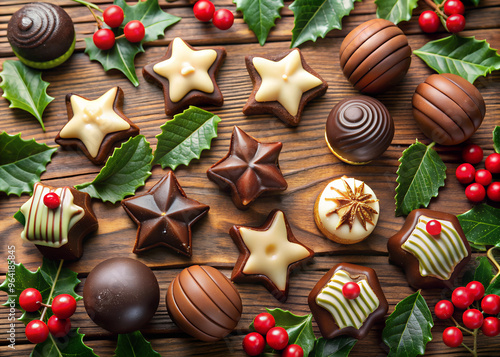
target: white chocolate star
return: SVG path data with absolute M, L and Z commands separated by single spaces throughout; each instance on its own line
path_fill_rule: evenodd
M 130 129 L 130 124 L 114 111 L 114 102 L 118 88 L 114 87 L 108 91 L 96 100 L 88 100 L 76 95 L 72 95 L 70 99 L 71 105 L 73 112 L 73 116 L 61 130 L 59 134 L 61 138 L 76 138 L 81 140 L 92 157 L 96 157 L 98 153 L 104 137 L 109 133 L 126 130 Z
M 199 90 L 208 93 L 214 93 L 214 85 L 212 79 L 208 73 L 208 71 L 217 58 L 217 52 L 211 49 L 205 50 L 193 50 L 187 46 L 185 42 L 179 38 L 174 38 L 172 46 L 171 57 L 164 61 L 157 63 L 152 67 L 155 73 L 168 79 L 169 83 L 169 94 L 172 102 L 178 102 L 187 94 L 192 90 Z
M 296 116 L 303 93 L 322 84 L 321 80 L 303 68 L 299 51 L 295 50 L 279 61 L 274 61 L 259 57 L 253 58 L 253 64 L 262 79 L 262 82 L 255 96 L 255 100 L 259 102 L 277 101 L 292 115 Z
M 289 265 L 309 256 L 309 251 L 301 245 L 289 241 L 283 212 L 279 211 L 274 217 L 274 219 L 268 230 L 263 231 L 240 227 L 240 234 L 244 243 L 250 251 L 250 255 L 242 271 L 246 274 L 261 274 L 265 275 L 281 290 L 286 290 L 286 285 Z

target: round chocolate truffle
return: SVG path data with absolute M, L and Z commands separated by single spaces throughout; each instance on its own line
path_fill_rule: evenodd
M 394 124 L 391 115 L 385 106 L 379 100 L 366 96 L 355 96 L 341 101 L 333 108 L 328 117 L 325 132 L 325 138 L 328 145 L 333 154 L 343 161 L 350 164 L 365 164 L 383 154 L 390 144 L 394 135 Z
M 344 74 L 354 87 L 362 93 L 371 94 L 380 93 L 397 84 L 405 75 L 411 63 L 411 49 L 404 33 L 390 21 L 383 19 L 373 19 L 358 26 L 347 35 L 341 45 L 340 52 L 340 64 Z
M 422 83 L 418 85 L 412 99 L 413 115 L 423 133 L 438 144 L 447 145 L 456 145 L 462 143 L 474 134 L 481 124 L 484 118 L 486 109 L 483 97 L 475 86 L 463 78 L 457 75 L 445 73 L 446 74 L 432 74 Z
M 59 6 L 48 3 L 40 2 L 27 4 L 13 14 L 8 24 L 7 37 L 10 44 L 16 56 L 25 64 L 32 67 L 40 69 L 45 69 L 52 68 L 59 65 L 68 59 L 71 55 L 75 47 L 75 32 L 73 23 L 69 15 Z
M 83 293 L 84 304 L 88 315 L 96 324 L 111 332 L 120 334 L 129 333 L 139 329 L 148 323 L 156 311 L 159 303 L 159 287 L 156 277 L 149 267 L 139 261 L 128 258 L 112 258 L 102 262 L 92 269 L 85 282 Z
M 227 277 L 213 267 L 194 265 L 183 270 L 171 283 L 168 289 L 166 299 L 167 309 L 172 320 L 180 329 L 194 337 L 207 342 L 220 340 L 229 334 L 236 326 L 241 316 L 242 310 L 242 303 L 239 293 Z

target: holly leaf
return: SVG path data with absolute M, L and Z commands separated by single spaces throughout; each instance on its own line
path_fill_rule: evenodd
M 194 106 L 191 106 L 182 113 L 175 115 L 173 119 L 161 126 L 162 133 L 156 136 L 158 140 L 152 164 L 154 165 L 159 164 L 164 168 L 168 166 L 174 171 L 179 164 L 189 165 L 192 159 L 199 159 L 202 151 L 210 148 L 211 140 L 217 136 L 217 128 L 218 124 L 221 120 L 218 116 Z
M 44 258 L 40 272 L 43 278 L 50 286 L 54 286 L 53 297 L 62 294 L 68 294 L 74 297 L 77 302 L 83 298 L 80 295 L 76 294 L 75 289 L 77 285 L 81 282 L 77 277 L 77 273 L 69 269 L 65 268 L 61 268 L 58 275 L 59 265 L 60 267 L 60 261 L 55 261 L 50 259 Z
M 75 188 L 83 192 L 87 192 L 92 198 L 96 198 L 106 202 L 108 201 L 114 204 L 129 195 L 133 195 L 138 187 L 144 186 L 146 180 L 151 174 L 152 150 L 149 143 L 142 134 L 130 139 L 114 150 L 113 154 L 108 159 L 105 165 L 93 181 L 74 186 Z
M 296 0 L 288 7 L 294 12 L 294 27 L 292 30 L 291 48 L 296 47 L 307 41 L 316 41 L 318 37 L 324 38 L 329 31 L 342 28 L 342 18 L 350 13 L 354 6 L 354 2 L 359 0 Z
M 485 291 L 485 295 L 493 294 L 498 295 L 500 295 L 500 278 L 498 277 L 486 287 L 485 285 L 486 290 Z
M 496 153 L 500 153 L 500 126 L 496 126 L 493 131 L 493 143 L 494 149 Z
M 112 69 L 116 69 L 120 71 L 137 87 L 139 82 L 135 69 L 134 60 L 137 54 L 144 51 L 143 42 L 152 41 L 164 35 L 165 29 L 181 20 L 181 18 L 176 16 L 171 15 L 161 10 L 157 0 L 138 1 L 137 4 L 130 6 L 123 0 L 115 0 L 114 3 L 123 9 L 127 23 L 133 20 L 140 20 L 143 24 L 145 28 L 145 37 L 140 43 L 131 43 L 125 38 L 118 39 L 113 47 L 108 50 L 101 50 L 96 47 L 93 41 L 92 37 L 85 38 L 86 46 L 85 52 L 91 60 L 96 60 L 101 63 L 105 71 Z M 115 36 L 119 36 L 123 34 L 123 27 L 113 29 Z
M 151 347 L 151 343 L 144 338 L 140 331 L 136 331 L 128 334 L 119 334 L 118 337 L 117 346 L 115 352 L 114 357 L 134 357 L 138 356 L 145 357 L 158 357 L 162 356 Z
M 375 3 L 377 7 L 376 13 L 378 18 L 386 19 L 396 24 L 402 21 L 409 21 L 412 16 L 412 12 L 417 6 L 417 0 L 376 0 Z
M 396 216 L 407 215 L 413 210 L 422 206 L 427 207 L 431 198 L 437 196 L 439 187 L 444 186 L 444 180 L 446 177 L 446 167 L 436 151 L 433 150 L 434 142 L 427 146 L 417 141 L 405 150 L 399 160 L 400 164 L 397 172 L 398 176 L 396 180 L 398 184 L 395 197 L 396 203 Z
M 42 115 L 46 107 L 54 98 L 46 94 L 46 90 L 49 85 L 49 83 L 42 80 L 41 71 L 36 70 L 25 65 L 21 62 L 16 60 L 7 60 L 3 62 L 3 69 L 0 73 L 2 80 L 0 86 L 4 92 L 2 96 L 10 102 L 9 108 L 18 108 L 32 114 L 38 120 L 44 132 L 45 130 Z
M 432 316 L 425 300 L 418 290 L 417 292 L 405 298 L 397 304 L 393 313 L 386 319 L 386 325 L 382 333 L 382 338 L 384 342 L 390 349 L 388 356 L 400 356 L 411 357 L 424 354 L 427 343 L 432 340 L 431 329 L 434 325 Z
M 32 193 L 34 183 L 40 181 L 40 175 L 46 170 L 46 166 L 51 160 L 52 155 L 58 149 L 50 147 L 45 144 L 39 144 L 34 139 L 26 141 L 22 139 L 20 133 L 12 136 L 3 131 L 0 135 L 0 191 L 9 195 L 13 194 L 19 196 L 23 193 Z
M 489 285 L 493 277 L 492 266 L 490 263 L 488 258 L 483 256 L 476 258 L 477 265 L 471 266 L 464 274 L 462 278 L 462 286 L 466 286 L 469 282 L 474 281 L 478 281 L 483 284 L 486 290 Z
M 46 339 L 45 342 L 37 344 L 30 355 L 32 357 L 42 356 L 47 357 L 98 357 L 93 351 L 93 349 L 85 345 L 83 341 L 84 334 L 79 333 L 79 329 L 72 328 L 66 337 L 56 338 L 49 334 L 49 338 Z
M 327 339 L 321 338 L 317 339 L 315 346 L 312 352 L 308 357 L 347 357 L 355 344 L 358 340 L 354 338 L 347 336 L 339 336 L 332 339 Z
M 469 242 L 477 246 L 493 246 L 500 247 L 500 209 L 495 208 L 485 204 L 479 204 L 463 214 L 457 216 L 461 226 Z
M 243 19 L 256 36 L 262 47 L 265 43 L 271 28 L 275 26 L 275 20 L 282 17 L 280 15 L 280 10 L 284 5 L 284 0 L 232 0 L 238 6 L 235 8 L 243 13 Z
M 430 67 L 439 73 L 452 73 L 461 76 L 472 83 L 480 76 L 485 76 L 494 71 L 500 69 L 500 57 L 497 53 L 497 49 L 492 49 L 486 40 L 479 41 L 472 37 L 461 37 L 457 35 L 453 35 L 445 38 L 429 42 L 418 50 L 412 52 L 419 57 Z

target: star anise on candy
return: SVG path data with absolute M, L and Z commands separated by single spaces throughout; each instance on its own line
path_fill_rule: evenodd
M 373 215 L 378 214 L 377 210 L 373 209 L 370 204 L 378 201 L 378 199 L 371 199 L 372 195 L 364 193 L 364 182 L 360 185 L 356 187 L 356 183 L 354 181 L 354 192 L 348 183 L 342 178 L 341 179 L 344 184 L 345 190 L 344 192 L 334 187 L 330 187 L 342 197 L 334 198 L 326 198 L 326 200 L 333 201 L 337 204 L 336 208 L 328 212 L 326 215 L 329 216 L 335 213 L 339 214 L 339 220 L 336 228 L 338 229 L 342 224 L 348 224 L 350 231 L 356 218 L 356 216 L 366 231 L 366 223 L 374 225 L 373 220 Z

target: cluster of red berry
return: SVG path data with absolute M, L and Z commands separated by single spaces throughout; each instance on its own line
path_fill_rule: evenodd
M 472 281 L 465 287 L 458 287 L 453 291 L 451 301 L 447 300 L 442 300 L 437 303 L 435 307 L 435 313 L 436 317 L 443 320 L 452 318 L 455 307 L 459 309 L 465 309 L 462 318 L 462 322 L 467 329 L 475 330 L 481 328 L 482 333 L 489 337 L 494 337 L 500 333 L 500 321 L 496 316 L 500 311 L 500 296 L 493 294 L 484 296 L 485 290 L 483 285 L 477 281 Z M 454 321 L 458 325 L 455 327 L 449 327 L 444 330 L 443 335 L 443 342 L 450 347 L 456 347 L 462 344 L 464 338 L 461 329 L 475 335 L 475 332 L 467 330 Z M 480 304 L 482 312 L 475 308 L 469 308 L 474 302 L 481 300 Z M 483 314 L 494 315 L 484 318 Z
M 254 322 L 253 321 L 256 332 L 248 333 L 243 340 L 243 350 L 250 356 L 257 356 L 264 352 L 266 342 L 273 349 L 277 351 L 281 351 L 281 357 L 303 357 L 304 353 L 302 347 L 296 344 L 288 344 L 289 338 L 287 331 L 283 327 L 275 326 L 275 319 L 270 313 L 261 313 L 255 317 Z
M 429 33 L 433 33 L 437 31 L 439 27 L 441 18 L 445 21 L 447 30 L 452 33 L 457 33 L 464 30 L 466 22 L 464 16 L 465 8 L 463 3 L 459 0 L 448 0 L 442 5 L 432 5 L 436 9 L 433 11 L 430 10 L 422 12 L 419 18 L 419 24 L 422 31 Z
M 483 150 L 476 144 L 466 146 L 462 153 L 462 157 L 465 162 L 456 169 L 456 177 L 459 182 L 463 184 L 468 184 L 465 193 L 468 200 L 476 203 L 484 200 L 486 196 L 491 200 L 496 202 L 500 202 L 500 181 L 493 182 L 493 174 L 500 174 L 500 154 L 496 153 L 490 154 L 485 161 L 485 169 L 476 170 L 473 165 L 482 162 L 483 156 Z
M 93 34 L 93 41 L 95 46 L 102 50 L 109 50 L 114 46 L 116 39 L 121 38 L 121 36 L 115 38 L 115 35 L 111 29 L 105 28 L 101 28 Z M 129 42 L 136 43 L 142 41 L 145 36 L 145 28 L 141 21 L 133 20 L 127 23 L 124 27 L 124 36 Z M 124 14 L 123 9 L 116 5 L 110 5 L 103 13 L 103 20 L 110 28 L 117 28 L 122 25 L 124 18 Z M 98 28 L 100 26 L 98 21 Z
M 69 318 L 73 315 L 76 309 L 76 301 L 73 296 L 66 294 L 60 294 L 54 298 L 51 305 L 43 304 L 41 293 L 36 289 L 32 288 L 27 288 L 20 294 L 19 301 L 21 308 L 28 312 L 33 312 L 39 310 L 42 306 L 46 309 L 51 307 L 53 315 L 49 318 L 47 324 L 42 320 L 45 315 L 45 310 L 42 314 L 41 320 L 33 320 L 27 324 L 25 331 L 26 336 L 29 341 L 36 344 L 44 342 L 47 338 L 50 332 L 55 338 L 66 336 L 71 328 L 71 323 Z
M 194 4 L 193 11 L 194 15 L 199 21 L 206 22 L 212 21 L 212 22 L 218 29 L 223 30 L 227 30 L 233 25 L 234 21 L 234 17 L 233 13 L 229 10 L 224 8 L 219 10 L 215 11 L 215 6 L 211 1 L 207 0 L 199 0 Z

